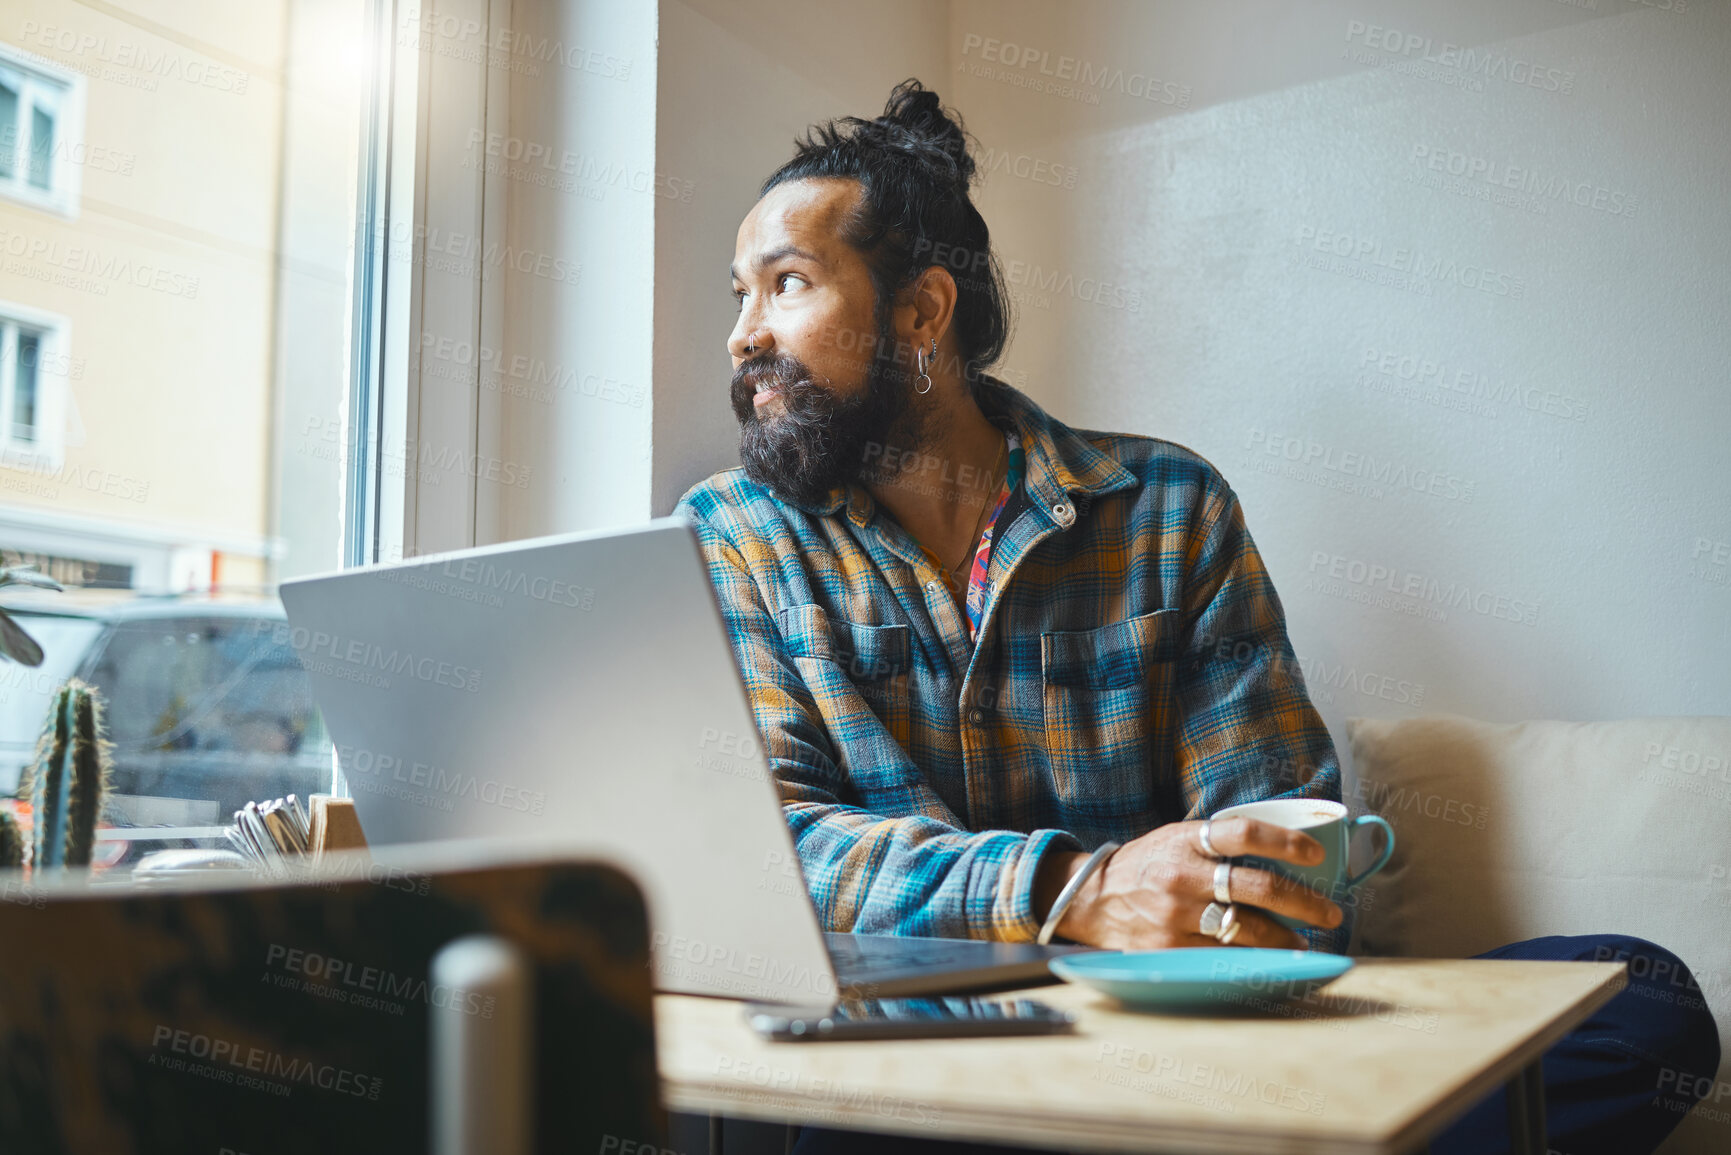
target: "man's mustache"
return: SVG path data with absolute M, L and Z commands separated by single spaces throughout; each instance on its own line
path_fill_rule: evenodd
M 822 388 L 814 383 L 807 367 L 796 357 L 784 353 L 768 352 L 742 362 L 733 374 L 729 396 L 736 414 L 742 422 L 754 414 L 753 396 L 765 387 L 782 393 L 786 404 L 790 405 Z

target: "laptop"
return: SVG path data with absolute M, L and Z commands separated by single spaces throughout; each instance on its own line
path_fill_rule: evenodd
M 649 902 L 654 979 L 662 990 L 778 1002 L 817 1003 L 845 994 L 904 997 L 1050 982 L 1049 958 L 1086 948 L 821 932 L 747 695 L 693 530 L 671 517 L 626 530 L 578 533 L 443 554 L 282 583 L 287 622 L 277 627 L 302 658 L 367 838 L 374 845 L 473 837 L 502 838 L 609 857 L 639 879 Z

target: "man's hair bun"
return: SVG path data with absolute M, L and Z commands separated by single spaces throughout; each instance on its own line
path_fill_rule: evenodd
M 893 88 L 882 115 L 873 122 L 904 134 L 908 144 L 923 151 L 932 150 L 934 162 L 940 154 L 955 170 L 956 179 L 965 186 L 970 183 L 975 171 L 975 163 L 970 153 L 968 137 L 959 119 L 943 107 L 937 94 L 927 89 L 916 79 L 911 78 Z

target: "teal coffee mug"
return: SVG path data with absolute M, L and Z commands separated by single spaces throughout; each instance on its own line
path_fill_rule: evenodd
M 1317 840 L 1325 849 L 1325 857 L 1318 865 L 1303 867 L 1254 856 L 1235 858 L 1233 864 L 1255 867 L 1296 879 L 1343 907 L 1353 905 L 1353 890 L 1385 866 L 1393 852 L 1395 836 L 1389 824 L 1378 815 L 1350 816 L 1346 805 L 1328 800 L 1288 798 L 1245 803 L 1224 809 L 1211 816 L 1213 821 L 1244 817 L 1299 831 Z M 1385 844 L 1373 864 L 1357 874 L 1349 874 L 1349 851 L 1353 832 L 1368 825 L 1382 829 Z M 1307 929 L 1307 923 L 1270 913 L 1270 917 L 1293 930 Z

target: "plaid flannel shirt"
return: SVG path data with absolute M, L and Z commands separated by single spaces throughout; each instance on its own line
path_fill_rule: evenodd
M 987 601 L 977 639 L 917 542 L 858 485 L 835 489 L 820 506 L 793 506 L 733 468 L 687 492 L 677 510 L 696 527 L 819 917 L 827 930 L 1029 941 L 1039 932 L 1031 898 L 1038 860 L 1052 846 L 1090 849 L 1107 840 L 1125 842 L 1169 821 L 1200 818 L 1235 803 L 1286 795 L 1340 800 L 1340 770 L 1330 736 L 1310 701 L 1287 635 L 1281 606 L 1229 485 L 1204 458 L 1176 444 L 1152 438 L 1072 430 L 1007 385 L 990 383 L 981 402 L 988 418 L 1019 433 L 1027 454 L 1025 483 L 1004 510 L 990 565 Z M 1346 924 L 1334 932 L 1309 931 L 1312 946 L 1343 950 Z

